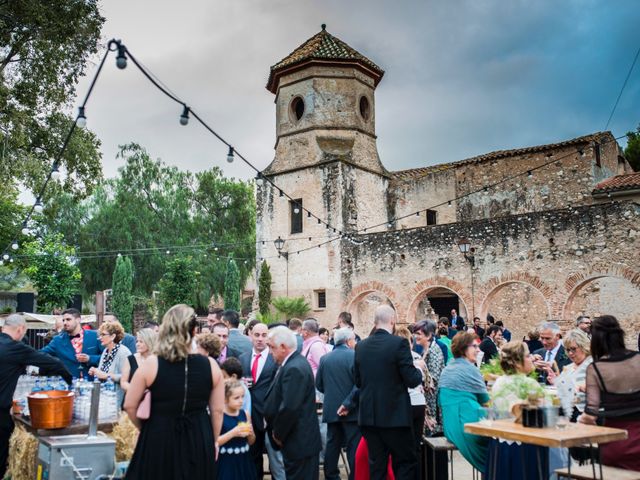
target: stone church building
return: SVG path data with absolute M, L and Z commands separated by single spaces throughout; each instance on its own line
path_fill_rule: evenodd
M 366 335 L 372 327 L 372 310 L 382 302 L 393 306 L 402 322 L 410 323 L 430 315 L 448 315 L 453 307 L 466 319 L 477 315 L 484 321 L 488 313 L 503 321 L 519 337 L 544 319 L 559 319 L 568 328 L 579 314 L 613 313 L 622 321 L 631 341 L 640 330 L 640 174 L 632 172 L 611 132 L 599 132 L 552 144 L 492 152 L 450 163 L 399 171 L 388 170 L 378 156 L 375 125 L 375 91 L 385 72 L 378 65 L 327 32 L 324 28 L 271 68 L 267 88 L 275 95 L 276 113 L 275 157 L 257 181 L 257 257 L 268 261 L 273 277 L 272 296 L 304 296 L 312 306 L 312 315 L 327 327 L 333 325 L 340 310 L 351 311 L 358 333 Z

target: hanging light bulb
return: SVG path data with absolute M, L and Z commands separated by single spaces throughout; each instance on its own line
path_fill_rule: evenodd
M 183 105 L 183 111 L 181 115 L 179 120 L 181 125 L 185 126 L 188 124 L 189 120 L 189 109 L 190 108 L 185 105 Z
M 85 107 L 81 106 L 78 110 L 79 110 L 78 115 L 76 119 L 76 125 L 81 128 L 82 128 L 86 127 L 87 121 L 85 114 Z
M 4 265 L 4 260 L 0 260 L 0 266 Z
M 14 242 L 13 244 L 12 242 L 11 248 L 14 250 L 18 250 L 19 246 L 20 245 L 16 242 Z
M 4 261 L 5 260 L 8 260 L 10 258 L 9 254 L 5 253 L 3 256 Z
M 10 258 L 9 261 L 10 263 L 14 263 L 14 259 L 12 258 Z
M 54 181 L 58 181 L 61 177 L 61 174 L 59 170 L 59 166 L 57 161 L 56 160 L 53 164 L 51 173 L 51 177 Z
M 452 202 L 450 201 L 448 201 L 448 206 L 451 207 L 452 206 Z
M 43 209 L 43 206 L 40 199 L 38 198 L 34 206 L 34 211 L 37 213 L 42 213 Z
M 293 208 L 295 209 L 293 210 L 295 214 L 299 214 L 300 213 L 300 209 L 297 205 Z
M 230 146 L 229 145 L 229 149 L 227 157 L 227 161 L 228 163 L 232 163 L 234 160 L 234 147 Z
M 258 186 L 262 186 L 263 182 L 262 174 L 260 173 L 258 173 L 256 177 L 256 183 Z
M 527 175 L 530 180 L 533 176 L 532 171 L 528 171 Z
M 118 44 L 118 53 L 116 57 L 116 64 L 119 69 L 125 69 L 127 66 L 127 58 L 125 52 L 125 48 L 122 44 Z

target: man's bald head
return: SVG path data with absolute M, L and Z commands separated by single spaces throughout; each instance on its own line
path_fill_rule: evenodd
M 256 323 L 251 332 L 251 338 L 254 350 L 257 352 L 262 352 L 267 347 L 268 329 L 268 325 L 261 323 Z

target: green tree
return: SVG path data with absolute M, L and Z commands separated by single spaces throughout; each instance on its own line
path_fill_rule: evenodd
M 127 332 L 132 332 L 134 298 L 132 294 L 133 274 L 133 265 L 129 257 L 117 256 L 112 281 L 112 300 L 111 307 L 113 312 L 117 317 Z
M 61 234 L 45 236 L 42 240 L 35 240 L 25 245 L 24 250 L 24 256 L 21 260 L 24 265 L 24 273 L 30 278 L 38 293 L 38 306 L 40 311 L 49 311 L 57 307 L 65 307 L 77 292 L 81 274 L 79 269 L 75 264 L 75 249 L 65 244 Z
M 211 296 L 223 296 L 227 257 L 232 256 L 236 259 L 242 289 L 253 268 L 255 255 L 255 205 L 251 184 L 223 177 L 218 167 L 195 175 L 166 165 L 161 160 L 153 160 L 144 148 L 136 144 L 122 146 L 118 157 L 125 160 L 125 166 L 119 170 L 117 177 L 100 185 L 89 198 L 79 201 L 70 194 L 62 194 L 47 208 L 46 225 L 47 230 L 62 232 L 67 239 L 72 239 L 80 252 L 110 251 L 106 254 L 79 254 L 80 266 L 83 276 L 83 290 L 89 292 L 106 289 L 105 278 L 111 278 L 114 266 L 113 259 L 118 252 L 131 257 L 135 271 L 133 290 L 138 296 L 149 296 L 157 286 L 164 270 L 168 250 L 171 255 L 178 253 L 191 256 L 201 274 L 196 287 L 195 306 L 206 307 Z
M 224 301 L 225 309 L 230 309 L 240 312 L 240 277 L 237 265 L 233 258 L 230 258 L 227 263 L 227 267 L 226 272 L 224 288 Z
M 267 315 L 269 312 L 269 307 L 271 303 L 271 287 L 272 279 L 269 266 L 265 259 L 260 267 L 258 299 L 259 307 L 259 312 L 263 315 Z
M 192 259 L 191 257 L 177 257 L 167 263 L 166 271 L 159 282 L 161 307 L 160 314 L 162 315 L 167 309 L 176 304 L 183 304 L 192 305 L 199 272 L 195 271 Z
M 74 98 L 77 80 L 84 74 L 87 63 L 96 52 L 104 19 L 99 13 L 97 0 L 58 0 L 54 2 L 39 0 L 13 0 L 0 2 L 0 108 L 1 116 L 0 142 L 3 146 L 0 162 L 0 181 L 6 185 L 24 185 L 37 192 L 51 169 L 51 159 L 55 158 L 74 120 L 66 114 Z M 99 141 L 91 132 L 78 128 L 71 139 L 69 147 L 61 160 L 68 173 L 65 189 L 81 195 L 90 191 L 101 179 Z
M 282 313 L 286 319 L 297 318 L 303 318 L 308 314 L 311 309 L 304 297 L 277 297 L 272 300 L 272 303 L 278 312 Z
M 625 157 L 635 172 L 640 171 L 640 123 L 635 132 L 631 132 L 631 131 L 627 133 L 627 145 L 624 151 Z

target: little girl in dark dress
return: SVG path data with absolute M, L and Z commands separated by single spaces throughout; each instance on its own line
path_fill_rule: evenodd
M 249 414 L 242 409 L 244 394 L 244 385 L 238 380 L 230 379 L 225 382 L 225 407 L 221 434 L 218 439 L 219 450 L 218 463 L 218 480 L 234 480 L 238 479 L 249 480 L 256 479 L 257 474 L 254 462 L 249 453 L 249 446 L 255 442 L 255 436 L 253 431 Z

